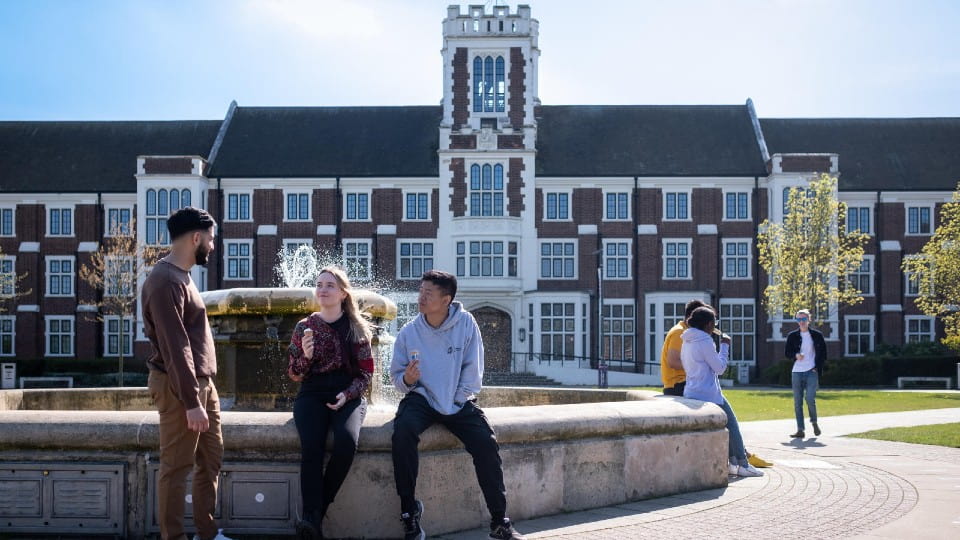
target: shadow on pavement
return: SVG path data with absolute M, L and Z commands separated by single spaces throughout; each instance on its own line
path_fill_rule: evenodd
M 816 448 L 825 447 L 826 445 L 818 441 L 817 438 L 811 438 L 809 439 L 793 439 L 788 442 L 782 442 L 781 445 L 795 448 L 799 449 L 810 448 Z

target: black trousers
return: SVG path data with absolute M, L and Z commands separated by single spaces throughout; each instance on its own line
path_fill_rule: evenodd
M 493 521 L 502 521 L 506 514 L 506 492 L 503 479 L 502 464 L 495 435 L 482 410 L 469 401 L 457 414 L 443 415 L 432 408 L 423 396 L 411 391 L 399 404 L 395 419 L 392 440 L 392 453 L 394 465 L 395 481 L 403 512 L 412 512 L 416 510 L 415 495 L 419 466 L 418 444 L 422 433 L 434 423 L 440 423 L 462 441 L 467 451 L 472 457 L 478 481 Z
M 352 380 L 351 376 L 339 373 L 314 375 L 303 383 L 294 404 L 294 418 L 301 442 L 301 468 L 300 477 L 303 512 L 305 517 L 321 517 L 333 500 L 343 483 L 354 459 L 360 430 L 366 411 L 366 402 L 361 398 L 350 400 L 336 412 L 325 405 L 336 401 L 336 395 L 347 388 Z M 326 441 L 330 430 L 333 434 L 333 444 L 331 456 L 325 471 L 323 467 L 326 451 Z
M 685 385 L 685 381 L 677 383 L 672 387 L 667 388 L 666 386 L 663 390 L 663 394 L 665 395 L 682 397 L 684 392 Z

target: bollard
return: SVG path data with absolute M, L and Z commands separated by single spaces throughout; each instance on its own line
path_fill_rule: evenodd
M 608 367 L 605 362 L 601 361 L 598 366 L 598 388 L 603 389 L 608 388 Z

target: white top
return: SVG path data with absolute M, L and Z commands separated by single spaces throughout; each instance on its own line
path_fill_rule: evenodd
M 696 328 L 688 328 L 681 336 L 683 343 L 681 349 L 681 360 L 686 376 L 686 382 L 684 390 L 684 397 L 721 404 L 724 400 L 718 380 L 718 375 L 723 373 L 728 365 L 729 345 L 721 342 L 719 353 L 715 348 L 712 336 Z
M 802 342 L 801 343 L 800 352 L 803 356 L 803 360 L 796 360 L 793 366 L 792 372 L 804 372 L 809 371 L 815 368 L 815 362 L 816 356 L 814 344 L 810 332 L 800 332 Z

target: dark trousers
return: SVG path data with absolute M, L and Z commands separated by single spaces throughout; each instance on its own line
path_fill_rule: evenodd
M 361 398 L 350 400 L 340 409 L 335 411 L 325 406 L 336 401 L 336 394 L 347 388 L 353 378 L 344 374 L 328 374 L 324 375 L 314 375 L 303 384 L 294 404 L 294 418 L 301 442 L 301 465 L 300 480 L 304 517 L 317 519 L 321 518 L 341 487 L 352 464 L 356 451 L 359 434 L 366 410 L 366 402 Z M 333 444 L 331 456 L 324 472 L 323 464 L 326 452 L 326 442 L 329 430 L 333 432 Z
M 685 386 L 685 381 L 677 383 L 672 387 L 666 387 L 662 390 L 664 395 L 675 396 L 681 396 L 682 398 Z
M 402 511 L 411 513 L 416 510 L 415 495 L 419 466 L 418 444 L 422 433 L 434 423 L 441 423 L 463 443 L 468 453 L 472 456 L 477 478 L 493 521 L 502 521 L 506 513 L 506 492 L 503 479 L 502 464 L 495 435 L 482 410 L 469 401 L 457 414 L 444 415 L 434 410 L 420 393 L 411 392 L 399 404 L 395 419 L 392 440 L 392 453 L 397 491 L 400 497 Z

